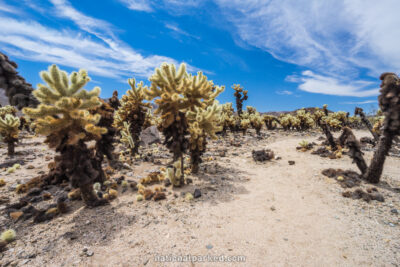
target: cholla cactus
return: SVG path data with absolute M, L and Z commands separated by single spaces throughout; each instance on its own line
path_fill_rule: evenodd
M 296 114 L 296 118 L 300 121 L 299 122 L 298 128 L 301 130 L 306 130 L 312 128 L 314 124 L 314 121 L 310 113 L 305 111 L 304 109 L 299 109 L 301 110 L 297 110 Z
M 148 100 L 156 98 L 155 102 L 158 106 L 154 114 L 160 114 L 162 121 L 159 125 L 159 129 L 163 132 L 165 139 L 164 143 L 173 154 L 173 161 L 181 160 L 182 175 L 179 185 L 183 185 L 184 181 L 183 174 L 183 153 L 185 153 L 189 145 L 187 137 L 189 125 L 186 116 L 187 111 L 195 111 L 195 108 L 204 108 L 213 102 L 216 96 L 225 89 L 222 87 L 216 87 L 212 82 L 207 80 L 207 77 L 200 72 L 195 76 L 189 75 L 186 71 L 186 65 L 182 63 L 177 71 L 174 65 L 164 63 L 161 68 L 157 68 L 154 74 L 150 77 L 151 85 L 150 89 L 146 89 L 145 93 Z
M 249 92 L 247 90 L 243 90 L 243 87 L 240 86 L 240 84 L 234 84 L 232 87 L 235 91 L 234 95 L 236 99 L 236 106 L 238 115 L 240 116 L 242 113 L 243 102 L 248 99 L 247 93 Z
M 264 114 L 263 117 L 263 119 L 268 130 L 272 130 L 276 129 L 276 128 L 280 122 L 276 116 Z
M 179 160 L 174 162 L 173 166 L 166 169 L 165 175 L 171 182 L 173 186 L 177 186 L 177 187 L 181 186 L 182 182 L 182 179 L 184 179 L 184 176 L 182 171 L 184 166 L 182 165 L 183 163 L 183 161 Z
M 249 115 L 249 116 L 253 114 L 256 114 L 257 112 L 256 108 L 251 106 L 246 106 L 246 110 Z
M 7 105 L 3 107 L 0 107 L 0 118 L 3 118 L 4 119 L 7 114 L 11 114 L 11 115 L 15 116 L 17 111 L 15 107 L 8 105 Z
M 374 137 L 375 141 L 378 141 L 379 139 L 379 134 L 375 131 L 373 131 L 373 127 L 371 123 L 366 116 L 362 108 L 356 107 L 355 110 L 354 114 L 360 116 L 361 120 Z
M 125 121 L 129 123 L 129 131 L 131 136 L 134 143 L 134 147 L 131 147 L 131 155 L 137 155 L 140 141 L 140 135 L 144 125 L 150 118 L 147 118 L 149 109 L 151 108 L 150 103 L 144 103 L 146 96 L 144 91 L 148 89 L 146 85 L 145 87 L 142 82 L 136 84 L 135 79 L 128 79 L 128 82 L 131 87 L 131 89 L 127 91 L 120 101 L 121 105 L 116 113 L 114 126 L 119 130 L 123 129 Z
M 207 142 L 205 138 L 209 137 L 215 140 L 217 137 L 215 133 L 223 129 L 218 124 L 218 122 L 221 111 L 221 107 L 216 100 L 213 105 L 209 106 L 205 109 L 196 107 L 194 112 L 190 111 L 186 114 L 189 121 L 190 142 L 191 169 L 193 173 L 198 173 L 198 167 L 201 162 L 201 157 L 205 150 Z
M 134 150 L 135 144 L 132 137 L 130 133 L 130 124 L 125 121 L 123 123 L 123 127 L 120 132 L 121 134 L 121 142 L 125 144 L 129 147 L 132 152 L 133 148 Z
M 249 119 L 241 119 L 240 122 L 240 128 L 242 131 L 243 135 L 245 135 L 247 131 L 248 127 L 249 129 L 251 125 L 251 123 Z
M 45 71 L 41 72 L 41 77 L 48 85 L 39 84 L 33 95 L 42 103 L 36 108 L 24 108 L 23 111 L 26 115 L 35 120 L 36 133 L 46 136 L 45 142 L 62 155 L 58 158 L 61 171 L 70 181 L 73 187 L 79 187 L 83 198 L 86 204 L 90 206 L 95 206 L 106 202 L 98 199 L 93 189 L 93 183 L 97 178 L 100 171 L 95 169 L 92 164 L 93 154 L 87 147 L 85 141 L 96 139 L 100 139 L 102 135 L 108 131 L 104 128 L 96 126 L 100 119 L 100 114 L 92 114 L 88 111 L 102 105 L 98 97 L 100 93 L 100 88 L 96 87 L 89 92 L 82 88 L 90 79 L 85 70 L 74 72 L 68 77 L 66 72 L 60 71 L 56 65 L 51 65 L 48 72 Z
M 283 113 L 280 117 L 280 123 L 284 130 L 286 131 L 291 129 L 292 127 L 292 122 L 294 118 L 291 114 L 284 114 L 283 116 Z
M 325 115 L 325 112 L 322 110 L 318 108 L 317 107 L 312 115 L 312 117 L 316 125 L 316 126 L 320 126 L 321 121 L 322 117 L 326 116 Z
M 260 114 L 257 112 L 254 113 L 249 116 L 249 119 L 252 127 L 256 130 L 257 135 L 260 135 L 262 127 L 264 123 L 264 121 Z
M 219 123 L 222 127 L 222 134 L 225 135 L 228 128 L 232 129 L 235 125 L 234 115 L 234 111 L 232 105 L 232 103 L 224 103 L 226 104 L 222 104 L 221 113 Z
M 363 176 L 367 181 L 374 183 L 379 183 L 383 168 L 385 158 L 391 147 L 394 138 L 400 134 L 400 79 L 395 73 L 384 73 L 379 77 L 382 80 L 380 94 L 378 98 L 380 108 L 384 116 L 383 124 L 379 138 L 377 149 L 374 154 L 372 161 L 366 172 Z
M 16 117 L 10 114 L 5 114 L 4 118 L 0 117 L 0 136 L 3 142 L 4 141 L 8 146 L 8 154 L 9 156 L 13 156 L 15 152 L 15 143 L 18 142 L 18 136 L 19 132 L 20 120 Z

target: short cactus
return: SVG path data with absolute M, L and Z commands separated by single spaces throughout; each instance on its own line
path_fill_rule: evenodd
M 10 114 L 6 114 L 3 119 L 0 116 L 0 140 L 4 141 L 8 146 L 8 154 L 9 156 L 13 156 L 15 152 L 15 143 L 19 142 L 18 141 L 18 138 L 20 122 L 19 118 L 14 116 Z

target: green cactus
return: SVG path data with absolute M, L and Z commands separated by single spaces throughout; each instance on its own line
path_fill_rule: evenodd
M 262 127 L 264 123 L 263 117 L 257 112 L 254 112 L 256 113 L 250 114 L 249 118 L 251 125 L 256 131 L 257 135 L 260 136 Z
M 9 156 L 13 156 L 15 152 L 15 145 L 18 141 L 19 130 L 20 122 L 19 118 L 14 116 L 10 114 L 6 114 L 3 119 L 0 116 L 0 139 L 6 143 L 7 143 L 8 147 L 8 154 Z
M 99 114 L 91 114 L 89 110 L 94 109 L 102 104 L 99 100 L 100 88 L 96 87 L 91 91 L 87 91 L 83 88 L 90 80 L 85 70 L 74 72 L 68 77 L 67 73 L 61 70 L 55 65 L 51 65 L 48 72 L 44 71 L 40 73 L 42 78 L 48 85 L 38 84 L 38 88 L 33 92 L 34 96 L 39 100 L 40 104 L 37 108 L 24 108 L 23 113 L 36 121 L 34 121 L 36 133 L 46 136 L 45 142 L 62 155 L 58 159 L 62 169 L 61 171 L 70 181 L 73 187 L 79 187 L 83 198 L 86 204 L 90 206 L 94 206 L 106 203 L 98 199 L 93 189 L 93 184 L 102 170 L 96 170 L 91 161 L 94 157 L 93 152 L 87 148 L 86 141 L 95 140 L 100 139 L 102 134 L 106 133 L 108 129 L 96 126 L 101 117 Z

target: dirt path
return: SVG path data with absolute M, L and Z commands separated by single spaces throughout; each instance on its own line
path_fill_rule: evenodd
M 123 195 L 109 207 L 92 210 L 80 208 L 73 213 L 35 228 L 36 236 L 38 232 L 53 240 L 47 253 L 41 254 L 28 262 L 28 266 L 222 266 L 221 263 L 164 263 L 155 261 L 155 255 L 206 255 L 245 256 L 245 263 L 225 263 L 230 266 L 394 266 L 400 262 L 400 241 L 399 216 L 390 212 L 395 208 L 400 211 L 399 194 L 383 190 L 386 199 L 385 203 L 346 199 L 341 196 L 342 188 L 332 180 L 321 175 L 321 170 L 329 167 L 356 170 L 347 156 L 340 159 L 332 160 L 305 152 L 299 152 L 294 149 L 301 140 L 315 141 L 317 137 L 290 136 L 258 142 L 258 146 L 270 147 L 282 159 L 260 164 L 254 163 L 248 146 L 237 149 L 230 148 L 226 158 L 221 159 L 225 171 L 215 176 L 195 178 L 194 184 L 179 191 L 187 192 L 197 187 L 202 188 L 203 197 L 190 203 L 170 195 L 167 202 L 135 202 L 132 194 Z M 385 167 L 384 177 L 395 179 L 399 188 L 400 174 L 399 158 L 388 158 Z M 79 255 L 84 247 L 94 254 L 89 257 Z M 222 180 L 223 186 L 214 185 L 213 178 Z M 65 236 L 72 232 L 79 235 L 71 240 Z M 290 166 L 287 160 L 295 160 L 295 165 Z M 36 247 L 43 247 L 39 240 Z

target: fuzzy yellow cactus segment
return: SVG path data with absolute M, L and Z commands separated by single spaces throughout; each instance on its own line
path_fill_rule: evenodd
M 18 128 L 20 125 L 20 121 L 18 117 L 14 117 L 14 116 L 10 114 L 6 114 L 4 118 L 4 119 L 0 117 L 0 134 L 2 138 L 6 141 L 6 139 L 17 139 L 19 131 Z
M 7 114 L 10 114 L 14 116 L 16 115 L 17 109 L 13 106 L 7 105 L 3 107 L 0 107 L 0 118 L 4 118 Z
M 120 141 L 128 146 L 131 150 L 134 149 L 135 145 L 131 134 L 129 130 L 130 126 L 130 124 L 125 121 L 123 123 L 123 129 L 122 127 L 120 134 L 121 132 L 121 137 Z
M 322 110 L 318 108 L 317 107 L 312 115 L 312 118 L 316 124 L 317 125 L 319 126 L 320 124 L 320 122 L 323 116 L 325 116 L 324 110 L 323 112 Z
M 182 169 L 181 161 L 179 160 L 177 160 L 173 165 L 173 167 L 171 168 L 167 168 L 165 175 L 168 179 L 169 178 L 173 186 L 180 186 L 181 184 L 181 180 L 183 176 Z
M 99 137 L 107 131 L 105 128 L 94 126 L 100 121 L 100 114 L 91 115 L 88 109 L 94 109 L 102 104 L 99 100 L 100 88 L 96 87 L 91 91 L 87 91 L 83 88 L 90 80 L 85 69 L 78 72 L 74 72 L 68 77 L 66 72 L 60 70 L 56 65 L 51 65 L 48 71 L 44 71 L 40 73 L 41 77 L 48 85 L 38 84 L 38 88 L 33 92 L 34 96 L 42 103 L 36 108 L 24 108 L 22 112 L 36 121 L 34 123 L 36 132 L 45 136 L 54 135 L 62 137 L 66 135 L 69 136 L 67 142 L 72 145 L 83 139 L 89 134 Z M 54 148 L 58 144 L 49 144 Z
M 212 105 L 207 107 L 206 109 L 198 108 L 196 106 L 195 111 L 190 111 L 186 114 L 190 123 L 189 131 L 191 134 L 191 146 L 199 146 L 202 141 L 198 139 L 202 137 L 208 136 L 213 139 L 217 139 L 216 132 L 222 130 L 220 125 L 218 125 L 218 122 L 221 111 L 221 105 L 218 104 L 218 101 L 214 101 Z M 192 143 L 193 140 L 196 143 Z
M 187 108 L 189 103 L 188 103 L 183 94 L 186 91 L 190 84 L 189 76 L 186 71 L 186 65 L 182 63 L 177 71 L 175 65 L 164 63 L 161 67 L 156 69 L 154 74 L 150 77 L 151 85 L 149 89 L 145 88 L 144 91 L 147 100 L 151 100 L 157 98 L 154 102 L 159 106 L 155 111 L 156 114 L 160 114 L 162 117 L 162 127 L 166 128 L 173 123 L 178 112 Z
M 272 115 L 264 114 L 262 118 L 268 130 L 272 130 L 276 128 L 278 125 L 279 121 L 277 117 Z
M 8 229 L 10 230 L 7 230 L 1 233 L 0 239 L 7 242 L 8 243 L 12 242 L 16 237 L 16 232 L 12 229 Z

